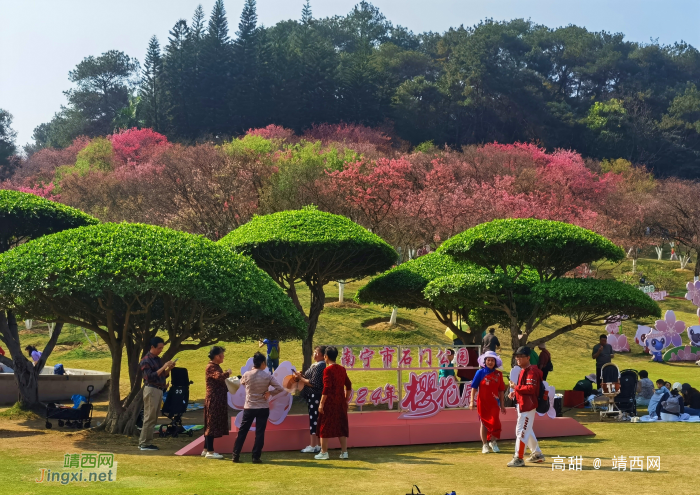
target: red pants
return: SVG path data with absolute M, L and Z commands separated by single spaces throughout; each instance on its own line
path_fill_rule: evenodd
M 484 400 L 482 400 L 480 391 L 477 402 L 477 410 L 481 421 L 487 432 L 487 441 L 491 441 L 493 439 L 500 439 L 501 430 L 500 413 L 500 408 L 497 402 L 493 397 L 492 394 L 485 394 Z

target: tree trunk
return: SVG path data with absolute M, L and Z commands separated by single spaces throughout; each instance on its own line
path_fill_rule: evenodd
M 312 359 L 314 348 L 313 339 L 320 315 L 324 307 L 325 295 L 323 285 L 319 283 L 313 285 L 307 284 L 311 292 L 311 302 L 308 319 L 307 335 L 302 343 L 303 361 L 303 371 L 306 371 L 312 364 Z
M 123 423 L 121 417 L 125 410 L 121 402 L 120 389 L 120 382 L 122 355 L 123 350 L 121 345 L 116 345 L 116 349 L 110 344 L 110 351 L 112 359 L 110 379 L 109 400 L 107 415 L 105 421 L 105 430 L 109 433 L 121 433 L 120 426 L 123 427 Z
M 337 284 L 339 284 L 339 301 L 340 303 L 344 302 L 344 293 L 345 283 L 341 281 Z
M 13 367 L 15 382 L 18 388 L 18 401 L 23 409 L 37 408 L 40 406 L 38 384 L 39 376 L 47 360 L 50 356 L 63 327 L 63 323 L 57 323 L 46 346 L 43 350 L 41 359 L 35 364 L 24 355 L 20 341 L 16 318 L 12 311 L 0 311 L 0 334 L 12 357 L 11 364 L 8 359 L 3 359 L 4 364 Z
M 391 314 L 389 324 L 393 326 L 394 325 L 396 325 L 397 317 L 397 309 L 398 308 L 394 307 Z

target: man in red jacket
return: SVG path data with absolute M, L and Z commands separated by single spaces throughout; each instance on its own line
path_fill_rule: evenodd
M 518 418 L 516 426 L 516 433 L 515 454 L 513 460 L 506 465 L 510 467 L 521 467 L 525 466 L 524 455 L 526 445 L 532 452 L 527 462 L 541 463 L 545 461 L 545 457 L 540 450 L 533 428 L 533 423 L 535 418 L 540 384 L 542 373 L 538 367 L 530 364 L 530 348 L 522 345 L 515 353 L 516 363 L 521 369 L 517 384 L 510 384 L 513 391 L 508 396 L 513 400 L 517 400 L 517 406 Z

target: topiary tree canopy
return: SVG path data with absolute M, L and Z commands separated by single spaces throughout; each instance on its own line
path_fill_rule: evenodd
M 304 370 L 310 366 L 313 349 L 313 338 L 320 314 L 323 309 L 325 300 L 324 286 L 331 281 L 362 278 L 387 269 L 397 260 L 397 252 L 381 238 L 344 217 L 319 211 L 314 208 L 286 211 L 263 216 L 256 216 L 249 222 L 226 235 L 218 243 L 235 251 L 252 257 L 258 266 L 271 276 L 287 293 L 307 322 L 307 334 L 302 345 L 304 357 Z M 301 305 L 296 289 L 296 283 L 305 283 L 312 294 L 308 314 Z
M 168 347 L 162 358 L 168 360 L 178 351 L 206 346 L 222 341 L 239 341 L 269 336 L 280 339 L 299 338 L 305 335 L 305 323 L 283 291 L 248 258 L 232 252 L 202 237 L 155 226 L 122 223 L 99 225 L 66 231 L 31 241 L 0 256 L 0 303 L 34 316 L 55 315 L 61 320 L 93 331 L 105 341 L 112 356 L 110 400 L 106 427 L 108 431 L 130 433 L 140 406 L 134 399 L 141 398 L 138 372 L 128 398 L 122 401 L 119 391 L 123 349 L 127 349 L 130 370 L 147 349 L 148 340 L 159 331 L 166 331 Z
M 0 254 L 28 241 L 49 234 L 82 226 L 99 224 L 98 220 L 80 211 L 62 204 L 50 201 L 35 195 L 12 190 L 0 190 Z M 38 405 L 38 376 L 49 358 L 62 330 L 63 322 L 58 320 L 47 344 L 42 351 L 42 356 L 36 364 L 23 355 L 15 314 L 10 308 L 0 305 L 0 340 L 4 343 L 13 359 L 0 355 L 0 361 L 13 369 L 19 392 L 19 403 L 26 408 Z M 56 321 L 54 315 L 47 315 L 45 319 L 49 321 Z
M 461 303 L 501 312 L 503 325 L 510 328 L 512 350 L 529 342 L 533 346 L 546 342 L 559 335 L 585 325 L 604 325 L 607 318 L 625 315 L 640 317 L 661 315 L 657 304 L 640 291 L 621 282 L 608 280 L 563 278 L 566 274 L 578 266 L 605 258 L 611 261 L 619 261 L 624 258 L 624 252 L 607 239 L 591 231 L 573 225 L 553 221 L 530 219 L 506 219 L 492 221 L 467 230 L 446 241 L 437 251 L 451 256 L 458 261 L 474 263 L 484 268 L 487 272 L 472 272 L 435 279 L 427 285 L 424 294 L 434 304 L 455 305 Z M 544 321 L 556 315 L 570 317 L 569 323 L 535 340 L 528 340 Z
M 427 308 L 432 311 L 440 322 L 450 328 L 465 344 L 480 343 L 483 330 L 489 325 L 489 321 L 484 321 L 485 312 L 475 313 L 472 308 L 481 306 L 465 304 L 464 300 L 443 301 L 438 300 L 434 303 L 425 297 L 424 290 L 431 281 L 443 277 L 474 271 L 488 274 L 487 270 L 468 262 L 457 262 L 451 257 L 444 254 L 432 252 L 401 264 L 374 278 L 357 292 L 355 298 L 357 302 L 366 304 L 373 303 L 391 307 L 398 307 L 408 309 Z M 469 325 L 471 332 L 466 332 L 454 322 L 455 317 L 459 317 Z
M 15 246 L 32 239 L 69 229 L 90 225 L 99 224 L 98 220 L 74 208 L 42 198 L 36 195 L 10 190 L 0 190 L 0 252 L 4 252 Z

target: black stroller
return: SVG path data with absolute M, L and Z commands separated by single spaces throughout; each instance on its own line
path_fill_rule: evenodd
M 62 406 L 60 404 L 50 403 L 47 405 L 46 416 L 46 421 L 45 425 L 47 429 L 52 427 L 52 423 L 48 420 L 53 419 L 58 420 L 58 427 L 90 428 L 92 418 L 93 406 L 90 401 L 91 399 L 91 393 L 94 389 L 93 385 L 89 385 L 87 388 L 88 393 L 87 402 L 82 404 L 77 408 Z
M 176 367 L 171 370 L 171 385 L 166 397 L 161 412 L 165 416 L 172 421 L 167 425 L 161 425 L 159 432 L 159 437 L 165 437 L 169 436 L 176 437 L 180 434 L 185 433 L 192 438 L 193 434 L 191 430 L 187 431 L 183 426 L 181 417 L 186 412 L 189 399 L 189 385 L 194 382 L 189 381 L 188 372 L 186 368 L 180 368 Z
M 620 376 L 619 380 L 620 384 L 620 393 L 615 398 L 615 403 L 621 412 L 626 413 L 632 416 L 637 416 L 636 405 L 636 395 L 637 385 L 639 378 L 636 370 L 627 369 L 620 372 Z

